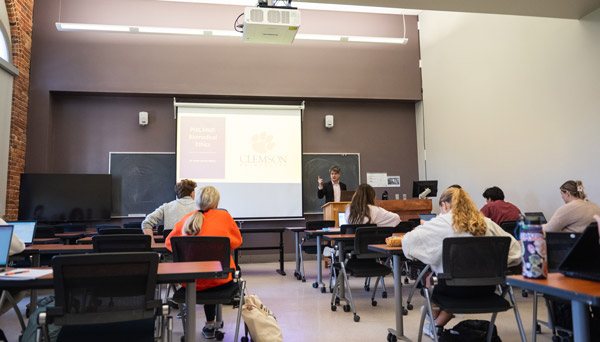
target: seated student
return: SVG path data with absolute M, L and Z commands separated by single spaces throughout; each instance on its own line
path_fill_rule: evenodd
M 25 244 L 17 235 L 13 233 L 12 236 L 9 251 L 9 256 L 11 256 L 20 253 L 25 250 Z M 27 291 L 11 290 L 9 291 L 15 302 L 18 302 L 27 295 Z M 0 309 L 0 315 L 7 311 L 12 307 L 8 301 L 4 301 L 3 305 Z M 4 220 L 0 218 L 0 225 L 8 225 Z
M 521 212 L 515 205 L 504 201 L 505 196 L 502 190 L 498 187 L 494 186 L 495 187 L 488 188 L 484 191 L 483 196 L 486 200 L 487 204 L 482 207 L 481 212 L 487 217 L 499 225 L 503 222 L 508 221 L 517 221 Z
M 543 225 L 544 231 L 557 232 L 583 232 L 588 225 L 594 221 L 593 215 L 600 215 L 600 207 L 594 203 L 586 200 L 586 195 L 581 181 L 577 181 L 569 180 L 560 187 L 561 197 L 566 204 L 558 208 L 548 223 Z
M 217 209 L 220 199 L 220 195 L 217 189 L 211 186 L 207 186 L 198 190 L 198 195 L 194 201 L 198 210 L 185 215 L 180 221 L 176 223 L 174 228 L 165 241 L 166 248 L 172 251 L 171 238 L 175 236 L 215 236 L 228 237 L 230 240 L 230 247 L 232 251 L 242 245 L 242 237 L 238 227 L 232 217 L 227 211 Z M 206 324 L 202 331 L 205 338 L 215 338 L 215 325 L 216 305 L 205 304 L 204 309 L 206 317 Z M 231 273 L 227 279 L 198 279 L 196 282 L 196 290 L 198 291 L 219 286 L 232 281 Z M 230 263 L 231 267 L 235 268 L 233 257 L 230 257 Z
M 186 214 L 195 211 L 194 199 L 195 195 L 196 182 L 188 179 L 183 179 L 177 183 L 174 188 L 177 199 L 170 202 L 165 203 L 148 215 L 141 224 L 142 229 L 146 235 L 153 237 L 153 228 L 157 227 L 160 223 L 164 224 L 165 229 L 173 229 L 176 223 L 180 221 Z
M 407 258 L 419 260 L 430 265 L 433 272 L 438 273 L 443 272 L 442 253 L 443 240 L 447 237 L 472 236 L 507 236 L 511 238 L 511 243 L 508 258 L 508 267 L 519 265 L 521 258 L 521 248 L 519 243 L 511 236 L 479 211 L 465 190 L 454 188 L 448 188 L 441 194 L 439 202 L 440 210 L 440 215 L 426 222 L 405 235 L 402 242 L 403 252 Z M 486 295 L 494 291 L 495 287 L 447 287 L 443 281 L 436 286 L 435 291 L 440 291 L 456 297 L 473 297 L 479 295 Z M 434 314 L 435 324 L 439 330 L 453 317 L 452 313 L 436 310 Z M 431 325 L 423 329 L 428 335 L 432 336 Z
M 372 224 L 383 227 L 394 227 L 399 224 L 401 220 L 398 214 L 390 212 L 380 207 L 374 205 L 376 194 L 375 190 L 369 184 L 361 184 L 358 188 L 353 196 L 352 201 L 346 210 L 346 216 L 349 224 Z

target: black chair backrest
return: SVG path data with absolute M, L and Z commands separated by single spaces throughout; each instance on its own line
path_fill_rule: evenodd
M 346 224 L 341 226 L 340 227 L 340 234 L 355 234 L 355 233 L 358 228 L 365 227 L 376 227 L 376 224 Z
M 135 222 L 131 222 L 125 223 L 123 224 L 123 228 L 137 228 L 141 229 L 141 221 L 137 221 Z
M 230 267 L 230 241 L 228 237 L 202 236 L 177 236 L 171 238 L 171 242 L 174 262 L 195 261 L 220 261 L 225 275 L 231 272 L 232 264 Z
M 55 236 L 55 227 L 51 226 L 43 226 L 37 225 L 36 228 L 34 238 L 54 238 Z
M 557 272 L 559 266 L 565 258 L 572 247 L 581 235 L 583 233 L 557 232 L 546 232 L 547 257 L 548 271 L 551 272 Z
M 168 236 L 172 231 L 172 229 L 164 229 L 162 233 L 164 239 L 166 239 Z
M 67 224 L 63 224 L 55 225 L 55 228 L 57 233 L 61 232 L 65 233 L 74 232 L 85 232 L 86 228 L 86 224 L 78 224 L 71 223 Z
M 393 227 L 361 227 L 355 230 L 354 249 L 353 254 L 359 258 L 373 258 L 382 256 L 383 254 L 372 251 L 368 249 L 368 245 L 375 244 L 381 244 L 385 243 L 386 238 L 393 235 Z
M 439 278 L 446 278 L 446 283 L 451 286 L 476 286 L 504 284 L 507 270 L 507 263 L 508 253 L 511 241 L 510 237 L 493 236 L 471 237 L 451 237 L 443 239 L 443 252 L 442 259 L 444 271 L 444 275 Z
M 411 231 L 418 225 L 414 223 L 416 222 L 410 221 L 402 221 L 395 227 L 394 228 L 394 233 L 406 233 Z
M 62 255 L 54 257 L 52 261 L 56 307 L 47 307 L 47 314 L 54 319 L 54 323 L 58 325 L 93 324 L 121 322 L 149 318 L 154 316 L 155 309 L 161 304 L 154 299 L 159 257 L 157 253 L 149 252 L 141 253 L 111 253 L 76 255 Z
M 97 235 L 92 237 L 93 250 L 97 253 L 130 252 L 151 252 L 151 237 L 148 235 L 141 235 L 137 234 L 131 235 Z
M 333 220 L 323 220 L 319 221 L 306 221 L 306 225 L 307 230 L 318 230 L 323 228 L 334 227 L 335 225 L 335 221 Z
M 123 228 L 119 225 L 111 224 L 100 224 L 96 225 L 96 228 L 99 229 L 112 228 L 116 228 L 120 229 Z
M 98 230 L 98 234 L 103 235 L 136 235 L 138 234 L 141 235 L 145 233 L 139 228 L 99 228 Z
M 159 224 L 161 225 L 158 225 L 157 229 L 157 233 L 160 235 L 162 235 L 164 230 L 164 224 Z
M 520 233 L 515 232 L 515 228 L 517 227 L 517 221 L 504 221 L 500 223 L 500 226 L 504 231 L 513 236 L 517 239 L 519 239 L 519 236 L 515 236 Z

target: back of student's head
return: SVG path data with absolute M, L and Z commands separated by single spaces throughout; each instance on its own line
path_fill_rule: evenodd
M 475 236 L 484 236 L 487 229 L 487 225 L 482 214 L 478 209 L 468 194 L 464 189 L 448 188 L 441 194 L 439 202 L 441 206 L 443 203 L 447 203 L 452 211 L 453 229 L 457 233 L 467 232 Z
M 560 188 L 561 191 L 570 193 L 573 197 L 581 199 L 585 199 L 587 197 L 585 193 L 584 192 L 584 188 L 582 182 L 579 180 L 576 181 L 570 180 L 564 183 Z
M 198 210 L 192 215 L 187 220 L 184 225 L 184 233 L 187 235 L 197 235 L 200 231 L 203 223 L 204 217 L 204 212 L 213 209 L 217 209 L 220 199 L 220 195 L 217 189 L 211 186 L 206 186 L 199 189 L 196 197 L 195 198 L 195 203 Z
M 484 191 L 483 196 L 485 199 L 489 199 L 493 201 L 502 200 L 504 200 L 505 197 L 503 192 L 499 187 L 495 186 L 488 188 Z
M 370 211 L 368 205 L 374 205 L 376 193 L 372 186 L 365 184 L 361 184 L 357 189 L 352 199 L 350 206 L 350 214 L 348 218 L 348 223 L 353 224 L 362 224 L 365 217 L 369 218 L 368 219 L 367 223 L 370 223 Z
M 197 185 L 194 181 L 187 179 L 183 179 L 177 183 L 174 188 L 177 198 L 182 198 L 188 196 L 192 195 L 191 194 L 195 189 Z

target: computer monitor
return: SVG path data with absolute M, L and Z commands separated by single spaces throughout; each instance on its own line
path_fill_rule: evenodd
M 15 221 L 6 223 L 14 226 L 13 234 L 15 234 L 22 241 L 27 245 L 32 244 L 35 234 L 36 221 Z
M 13 225 L 0 225 L 0 272 L 3 272 L 8 263 L 8 259 L 13 231 Z
M 543 212 L 526 212 L 523 214 L 527 217 L 539 217 L 540 223 L 542 224 L 546 224 L 547 222 L 547 221 Z
M 344 212 L 338 212 L 338 227 L 342 227 L 340 226 L 348 224 L 347 222 L 346 213 Z
M 418 198 L 420 194 L 424 192 L 428 187 L 432 191 L 425 197 L 436 197 L 437 195 L 438 181 L 436 180 L 426 180 L 424 181 L 414 181 L 413 184 L 413 190 L 412 197 L 414 198 Z

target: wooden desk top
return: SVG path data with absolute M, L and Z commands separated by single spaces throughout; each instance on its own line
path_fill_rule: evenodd
M 570 300 L 576 300 L 594 306 L 600 306 L 600 282 L 591 281 L 567 277 L 559 273 L 549 273 L 547 279 L 540 279 L 542 280 L 524 278 L 522 275 L 512 275 L 507 277 L 507 284 L 510 285 L 532 290 Z
M 388 246 L 385 244 L 373 244 L 368 246 L 369 250 L 372 250 L 378 252 L 389 254 L 402 254 L 402 247 L 396 247 Z
M 271 233 L 282 232 L 287 228 L 279 227 L 272 227 L 268 228 L 239 228 L 240 232 L 243 233 Z
M 39 251 L 40 254 L 57 254 L 80 253 L 93 252 L 93 246 L 90 244 L 77 244 L 73 245 L 55 244 L 34 244 L 26 247 L 24 253 L 31 251 Z M 157 251 L 167 251 L 164 243 L 153 243 L 151 246 L 152 250 Z
M 306 230 L 306 227 L 285 227 L 285 229 L 293 232 L 301 232 Z

